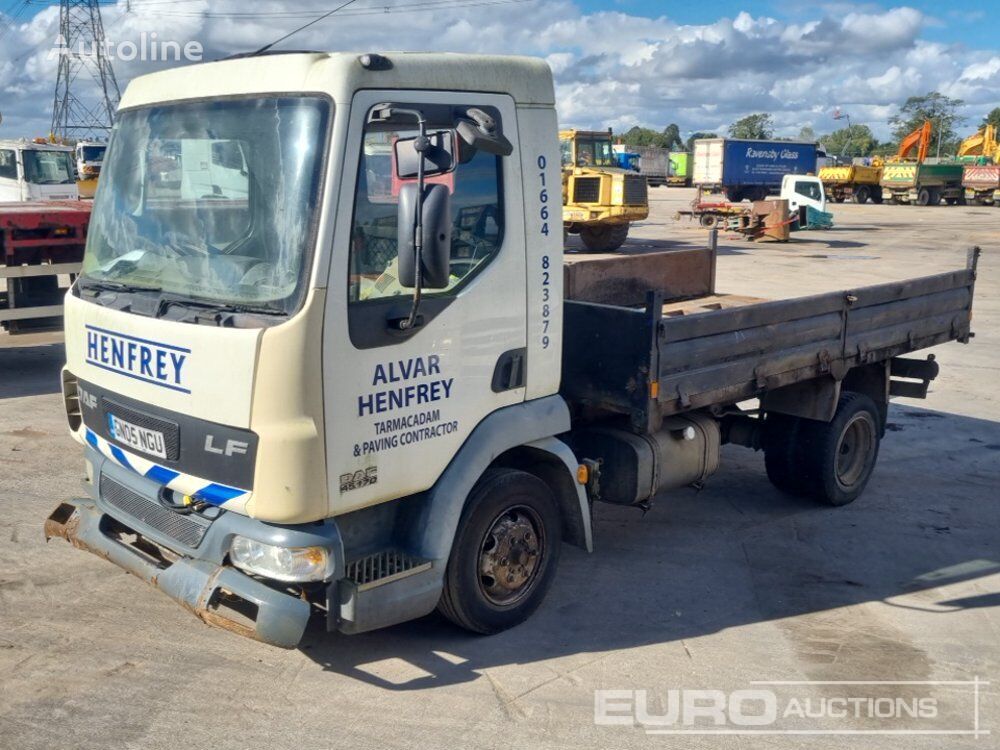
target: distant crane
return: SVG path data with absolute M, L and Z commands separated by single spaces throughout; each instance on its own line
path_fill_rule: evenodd
M 120 98 L 120 90 L 109 58 L 102 19 L 98 0 L 60 0 L 60 36 L 63 47 L 60 51 L 59 65 L 54 98 L 51 137 L 58 139 L 90 139 L 108 136 Z M 98 89 L 96 98 L 81 90 L 81 75 L 92 78 Z

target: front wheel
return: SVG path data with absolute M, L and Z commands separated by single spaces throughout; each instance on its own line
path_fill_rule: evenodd
M 580 231 L 580 236 L 588 252 L 612 252 L 620 248 L 627 238 L 629 230 L 628 223 L 593 227 L 583 227 Z
M 490 469 L 481 479 L 471 494 L 456 535 L 447 567 L 439 609 L 449 620 L 470 631 L 485 634 L 497 633 L 523 622 L 538 608 L 551 585 L 557 567 L 561 538 L 560 515 L 549 487 L 534 475 L 511 469 Z

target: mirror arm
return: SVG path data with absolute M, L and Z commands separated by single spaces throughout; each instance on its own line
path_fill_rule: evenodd
M 426 119 L 421 111 L 393 108 L 393 112 L 409 114 L 417 119 L 419 134 L 413 146 L 419 155 L 417 170 L 417 192 L 414 243 L 415 267 L 415 279 L 413 303 L 409 317 L 399 322 L 399 329 L 403 331 L 411 330 L 417 325 L 418 313 L 422 295 L 422 277 L 423 223 L 422 218 L 425 188 L 425 161 L 424 156 L 430 145 L 427 136 Z

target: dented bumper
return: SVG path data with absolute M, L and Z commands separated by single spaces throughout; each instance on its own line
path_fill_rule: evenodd
M 294 648 L 301 639 L 311 613 L 310 603 L 272 588 L 231 567 L 204 560 L 180 557 L 168 563 L 157 557 L 155 548 L 151 544 L 147 555 L 141 548 L 124 543 L 117 537 L 123 527 L 88 499 L 74 499 L 60 504 L 45 522 L 45 538 L 63 538 L 79 549 L 86 550 L 117 565 L 162 591 L 206 623 L 279 647 Z

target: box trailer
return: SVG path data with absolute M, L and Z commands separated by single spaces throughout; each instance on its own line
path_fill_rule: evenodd
M 703 192 L 723 192 L 730 201 L 737 202 L 744 199 L 760 200 L 780 188 L 783 177 L 788 174 L 816 174 L 817 144 L 807 142 L 713 138 L 695 140 L 694 147 L 692 182 Z

